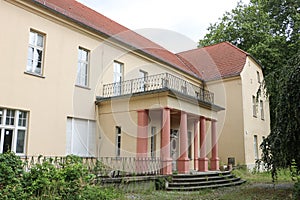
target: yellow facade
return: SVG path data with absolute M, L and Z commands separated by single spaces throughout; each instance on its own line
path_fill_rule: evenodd
M 235 165 L 246 165 L 250 168 L 254 168 L 256 159 L 255 152 L 257 147 L 258 158 L 261 158 L 261 151 L 259 147 L 264 137 L 267 137 L 270 131 L 269 103 L 263 92 L 263 87 L 258 100 L 263 102 L 263 115 L 264 119 L 261 118 L 261 112 L 260 105 L 258 104 L 256 117 L 253 116 L 253 107 L 252 96 L 257 97 L 258 88 L 263 85 L 263 75 L 261 67 L 251 57 L 247 57 L 246 63 L 240 75 L 229 78 L 208 83 L 208 88 L 213 91 L 216 97 L 216 104 L 220 105 L 226 108 L 225 110 L 219 113 L 219 118 L 218 129 L 220 130 L 219 134 L 219 153 L 221 162 L 226 165 L 228 161 L 228 158 L 235 158 Z M 257 136 L 257 143 L 254 142 L 254 136 Z M 258 73 L 260 77 L 260 83 L 258 79 Z
M 128 157 L 135 157 L 137 148 L 136 140 L 137 136 L 138 110 L 145 109 L 149 110 L 149 117 L 148 134 L 155 128 L 154 157 L 160 157 L 162 119 L 161 110 L 166 107 L 171 109 L 171 130 L 180 130 L 180 111 L 187 113 L 187 130 L 193 141 L 194 135 L 194 123 L 201 115 L 210 120 L 218 120 L 217 127 L 219 139 L 219 155 L 224 163 L 228 157 L 233 157 L 242 164 L 253 164 L 253 136 L 257 134 L 258 144 L 269 132 L 269 112 L 268 103 L 263 96 L 265 117 L 263 121 L 258 117 L 253 120 L 251 96 L 256 94 L 257 86 L 256 75 L 258 71 L 263 79 L 261 68 L 249 57 L 246 66 L 239 77 L 207 83 L 193 75 L 140 52 L 131 50 L 126 46 L 107 38 L 95 31 L 80 24 L 52 12 L 48 9 L 38 6 L 31 1 L 13 0 L 1 0 L 0 4 L 1 44 L 0 53 L 1 57 L 0 90 L 2 94 L 0 100 L 0 109 L 8 116 L 9 110 L 22 111 L 28 113 L 25 137 L 25 150 L 18 155 L 50 155 L 63 156 L 71 152 L 76 148 L 75 144 L 80 144 L 83 149 L 92 148 L 91 152 L 87 152 L 89 156 L 101 157 L 116 156 L 116 127 L 120 126 L 122 131 L 121 156 Z M 148 77 L 160 74 L 168 74 L 193 85 L 214 92 L 214 106 L 204 103 L 187 96 L 165 90 L 146 94 L 112 98 L 96 101 L 97 97 L 103 97 L 104 92 L 104 85 L 114 82 L 114 62 L 123 64 L 122 80 L 127 81 L 141 77 L 140 72 L 146 72 Z M 44 39 L 42 70 L 40 75 L 29 73 L 25 70 L 28 60 L 28 50 L 30 31 L 43 35 Z M 76 85 L 76 79 L 78 72 L 78 49 L 83 49 L 89 52 L 87 74 L 87 85 L 83 87 Z M 14 149 L 18 144 L 17 128 L 12 128 L 4 124 L 4 118 L 0 126 L 1 134 L 7 131 L 14 130 L 12 138 Z M 76 134 L 86 128 L 95 132 L 94 137 L 86 136 L 84 143 L 76 138 Z M 211 123 L 207 120 L 206 152 L 210 153 L 211 147 Z M 151 157 L 151 137 L 149 134 L 148 149 L 148 156 Z M 191 156 L 194 160 L 194 143 L 191 141 Z M 193 169 L 193 160 L 188 165 Z

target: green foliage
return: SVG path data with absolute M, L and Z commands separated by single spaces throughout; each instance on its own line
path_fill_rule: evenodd
M 13 152 L 6 152 L 8 153 L 0 154 L 0 172 L 1 170 L 0 177 L 0 187 L 4 187 L 10 184 L 15 184 L 19 182 L 19 178 L 21 177 L 23 173 L 23 169 L 22 162 L 19 158 L 20 157 L 16 156 Z
M 155 189 L 158 190 L 165 190 L 166 186 L 166 181 L 168 180 L 164 179 L 166 178 L 160 177 L 159 178 L 155 180 Z
M 298 179 L 298 180 L 295 184 L 294 186 L 293 197 L 294 200 L 299 200 L 300 198 L 300 179 Z
M 23 169 L 22 162 L 18 156 L 17 156 L 12 152 L 7 152 L 5 153 L 0 155 L 0 199 L 26 199 L 27 195 L 24 193 L 22 185 L 22 177 L 24 173 Z
M 82 195 L 80 199 L 90 200 L 94 199 L 101 200 L 118 199 L 121 197 L 121 193 L 114 188 L 110 187 L 106 188 L 101 188 L 100 190 L 99 186 L 89 185 L 87 185 L 84 189 L 81 195 Z
M 53 163 L 52 159 L 44 159 L 41 162 L 41 156 L 39 159 L 40 162 L 32 166 L 28 172 L 24 171 L 21 159 L 12 152 L 7 152 L 9 153 L 0 154 L 0 199 L 57 199 L 72 200 L 95 199 L 115 199 L 121 196 L 120 192 L 116 191 L 112 188 L 105 188 L 98 186 L 94 183 L 95 175 L 90 173 L 80 157 L 74 156 L 68 156 L 62 161 Z
M 263 142 L 261 146 L 263 151 L 263 157 L 262 159 L 272 171 L 273 178 L 276 178 L 277 169 L 281 168 L 290 167 L 294 164 L 298 171 L 300 170 L 300 112 L 299 108 L 300 90 L 300 54 L 296 54 L 289 62 L 288 65 L 284 66 L 279 70 L 274 71 L 273 77 L 277 79 L 277 86 L 276 84 L 277 91 L 276 100 L 277 104 L 273 106 L 275 117 L 272 124 L 271 133 Z
M 300 9 L 299 11 L 300 0 L 250 0 L 250 4 L 246 5 L 241 2 L 230 12 L 226 12 L 218 22 L 210 25 L 208 29 L 209 33 L 199 42 L 199 46 L 204 46 L 226 41 L 230 42 L 254 56 L 262 64 L 265 77 L 263 86 L 267 91 L 269 97 L 271 124 L 271 132 L 269 137 L 264 140 L 261 146 L 263 150 L 263 160 L 267 167 L 271 170 L 273 178 L 276 179 L 277 169 L 289 167 L 294 159 L 298 171 L 300 168 L 300 108 L 299 110 L 300 78 L 299 70 L 300 62 Z

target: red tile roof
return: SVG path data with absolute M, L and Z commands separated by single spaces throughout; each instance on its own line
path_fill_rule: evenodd
M 137 51 L 144 53 L 153 58 L 179 69 L 196 77 L 200 79 L 202 78 L 198 70 L 190 64 L 186 64 L 174 54 L 157 44 L 151 41 L 131 30 L 123 26 L 99 13 L 74 0 L 31 0 L 34 2 L 45 7 L 50 10 L 60 14 L 80 24 L 99 32 L 105 36 L 109 39 L 116 40 L 123 43 Z
M 201 74 L 203 79 L 207 81 L 212 80 L 216 80 L 222 78 L 226 78 L 239 75 L 245 66 L 246 58 L 249 54 L 240 49 L 228 42 L 223 42 L 218 44 L 217 44 L 187 51 L 183 52 L 177 54 L 178 56 L 186 61 L 190 62 L 193 66 L 197 68 Z

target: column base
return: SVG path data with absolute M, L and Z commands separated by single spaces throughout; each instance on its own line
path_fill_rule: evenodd
M 189 167 L 189 161 L 191 161 L 187 158 L 183 158 L 185 159 L 179 159 L 177 160 L 178 172 L 180 174 L 188 174 L 190 172 Z
M 174 161 L 170 158 L 166 159 L 165 159 L 161 161 L 162 163 L 162 174 L 165 175 L 171 175 L 172 173 L 172 161 Z
M 210 161 L 211 170 L 214 171 L 219 171 L 220 170 L 219 167 L 219 163 L 220 159 L 218 157 L 216 158 L 211 158 Z
M 208 170 L 208 160 L 209 162 L 208 158 L 204 157 L 206 158 L 199 158 L 199 171 L 202 172 L 207 172 Z

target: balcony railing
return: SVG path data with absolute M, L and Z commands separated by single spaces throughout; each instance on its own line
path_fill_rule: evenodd
M 168 73 L 163 73 L 161 74 L 154 75 L 141 78 L 133 79 L 125 81 L 107 84 L 103 85 L 103 97 L 105 98 L 118 96 L 125 95 L 140 93 L 157 90 L 161 89 L 166 88 L 197 99 L 205 102 L 213 104 L 214 102 L 214 95 L 213 93 L 187 81 L 176 76 L 172 75 Z

